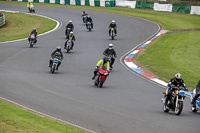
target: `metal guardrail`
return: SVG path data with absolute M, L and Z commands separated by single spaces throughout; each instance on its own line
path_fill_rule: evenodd
M 0 15 L 0 27 L 4 25 L 5 23 L 5 15 L 1 14 Z

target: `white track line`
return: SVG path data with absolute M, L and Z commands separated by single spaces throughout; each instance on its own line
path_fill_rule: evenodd
M 82 127 L 69 122 L 59 119 L 55 117 L 53 117 L 49 115 L 45 114 L 35 110 L 22 105 L 15 102 L 2 97 L 0 97 L 0 99 L 2 99 L 8 102 L 16 105 L 28 110 L 32 112 L 46 117 L 51 118 L 55 120 L 59 121 L 68 125 L 70 125 L 79 129 L 86 131 L 90 133 L 98 133 L 93 131 Z

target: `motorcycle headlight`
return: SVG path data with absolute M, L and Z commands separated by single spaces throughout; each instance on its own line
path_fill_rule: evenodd
M 101 71 L 100 74 L 103 74 Z

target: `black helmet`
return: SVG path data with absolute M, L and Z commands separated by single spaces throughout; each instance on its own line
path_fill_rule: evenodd
M 36 28 L 33 28 L 33 31 L 36 31 Z
M 107 59 L 109 58 L 105 56 L 103 59 L 105 64 L 106 63 L 107 63 L 109 59 Z
M 85 11 L 82 12 L 85 13 Z

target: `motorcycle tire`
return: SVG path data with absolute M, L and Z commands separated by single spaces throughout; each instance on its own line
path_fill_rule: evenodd
M 99 87 L 102 88 L 104 82 L 104 78 L 101 78 L 101 79 L 99 83 Z
M 69 53 L 70 49 L 71 48 L 67 47 L 67 53 Z
M 56 68 L 56 66 L 57 65 L 53 64 L 51 72 L 53 73 L 51 74 L 53 74 Z
M 89 31 L 91 31 L 91 28 L 89 28 Z
M 191 106 L 192 113 L 193 112 L 197 112 L 197 111 L 196 107 Z
M 183 109 L 183 101 L 179 101 L 178 104 L 178 109 L 175 108 L 175 111 L 176 115 L 180 115 Z
M 112 40 L 114 40 L 114 36 L 112 34 Z
M 30 44 L 30 48 L 34 47 L 33 46 L 33 42 L 31 40 Z

